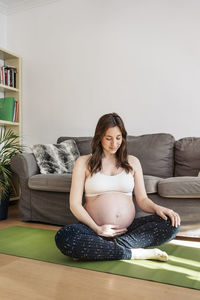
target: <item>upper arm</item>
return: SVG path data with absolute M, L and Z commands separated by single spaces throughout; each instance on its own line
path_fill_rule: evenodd
M 129 162 L 131 166 L 132 166 L 134 171 L 133 175 L 134 179 L 134 192 L 137 203 L 139 204 L 141 200 L 142 200 L 147 197 L 144 181 L 143 173 L 141 165 L 139 160 L 137 157 L 129 155 Z
M 70 207 L 77 204 L 82 204 L 82 199 L 84 190 L 86 169 L 86 156 L 80 156 L 76 161 L 74 166 L 72 176 L 72 180 L 70 192 Z

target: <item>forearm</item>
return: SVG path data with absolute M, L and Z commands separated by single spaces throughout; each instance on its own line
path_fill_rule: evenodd
M 140 208 L 141 209 L 145 212 L 150 213 L 155 213 L 156 211 L 157 204 L 155 204 L 152 200 L 147 197 L 145 198 L 144 198 L 139 201 L 138 200 L 138 205 Z
M 71 211 L 76 218 L 81 222 L 85 224 L 90 227 L 90 228 L 96 232 L 97 232 L 99 227 L 94 221 L 82 205 L 71 205 L 70 208 Z

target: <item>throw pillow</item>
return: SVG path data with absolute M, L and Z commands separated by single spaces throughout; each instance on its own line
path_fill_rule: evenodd
M 76 143 L 78 147 L 80 154 L 81 155 L 86 155 L 91 153 L 92 151 L 91 142 L 92 144 L 92 137 L 59 137 L 57 141 L 57 143 L 60 143 L 64 141 L 69 139 L 73 139 Z
M 31 147 L 34 155 L 36 159 L 38 165 L 40 169 L 41 174 L 47 174 L 56 173 L 60 174 L 67 173 L 72 173 L 73 168 L 76 160 L 80 155 L 78 148 L 75 141 L 73 140 L 68 140 L 58 144 L 38 144 L 34 145 Z

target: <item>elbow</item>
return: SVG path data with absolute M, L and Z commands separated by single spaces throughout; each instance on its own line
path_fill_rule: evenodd
M 69 208 L 72 213 L 73 211 L 72 212 L 74 205 L 73 197 L 72 199 L 71 194 L 70 192 L 69 203 Z
M 75 213 L 79 210 L 79 205 L 70 203 L 69 207 L 70 211 L 74 214 Z
M 72 214 L 76 217 L 77 213 L 77 211 L 74 207 L 73 205 L 69 205 L 71 206 L 69 207 Z
M 73 204 L 71 203 L 69 203 L 69 208 L 72 213 L 73 213 Z
M 69 202 L 69 208 L 72 213 L 79 211 L 81 206 L 82 206 L 82 202 L 80 201 L 83 200 L 78 198 L 80 197 L 76 195 L 74 196 L 70 195 Z

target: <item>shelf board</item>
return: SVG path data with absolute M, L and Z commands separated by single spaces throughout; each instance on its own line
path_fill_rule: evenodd
M 19 126 L 19 122 L 13 122 L 2 120 L 0 120 L 0 125 L 8 125 L 15 126 Z
M 5 49 L 1 48 L 0 49 L 0 58 L 1 60 L 10 59 L 20 59 L 18 58 L 20 57 L 15 54 Z
M 12 92 L 19 92 L 19 89 L 7 86 L 7 85 L 0 84 L 0 92 L 7 92 L 5 91 Z

